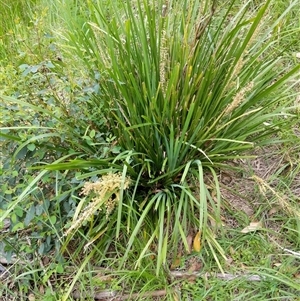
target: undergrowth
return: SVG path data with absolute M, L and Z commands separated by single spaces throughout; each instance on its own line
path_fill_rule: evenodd
M 0 270 L 3 285 L 0 289 L 3 300 L 66 300 L 101 297 L 131 299 L 204 300 L 296 300 L 299 293 L 299 191 L 298 121 L 299 75 L 298 45 L 299 27 L 297 0 L 287 5 L 279 1 L 254 2 L 185 1 L 181 3 L 157 1 L 94 2 L 81 3 L 57 0 L 49 5 L 41 1 L 16 1 L 15 5 L 1 4 L 6 9 L 1 11 L 0 78 L 1 89 L 0 176 L 1 263 Z

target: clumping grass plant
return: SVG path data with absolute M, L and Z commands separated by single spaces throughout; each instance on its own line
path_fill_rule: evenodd
M 289 100 L 286 93 L 289 88 L 284 84 L 299 70 L 299 66 L 290 70 L 275 70 L 281 57 L 274 57 L 269 50 L 272 43 L 268 36 L 277 23 L 268 24 L 268 31 L 264 27 L 268 20 L 264 19 L 264 13 L 268 8 L 270 1 L 261 6 L 258 11 L 249 12 L 250 2 L 246 3 L 235 16 L 230 16 L 231 5 L 219 6 L 216 1 L 183 1 L 183 3 L 158 1 L 126 1 L 122 3 L 111 2 L 105 7 L 98 1 L 90 7 L 91 16 L 83 27 L 71 32 L 69 38 L 85 65 L 92 74 L 96 71 L 100 74 L 99 82 L 100 92 L 95 98 L 103 102 L 108 128 L 114 135 L 123 152 L 115 161 L 124 177 L 130 177 L 131 190 L 125 191 L 123 182 L 117 201 L 116 226 L 113 230 L 116 237 L 120 236 L 121 224 L 126 224 L 130 235 L 124 260 L 131 249 L 134 240 L 146 231 L 149 238 L 138 262 L 151 251 L 152 244 L 157 245 L 157 268 L 166 263 L 170 246 L 182 241 L 188 250 L 186 236 L 193 229 L 201 230 L 202 245 L 208 245 L 212 252 L 216 248 L 222 252 L 208 226 L 209 219 L 219 221 L 220 198 L 216 173 L 217 168 L 226 167 L 226 161 L 242 156 L 243 152 L 255 146 L 274 142 L 276 132 L 284 128 L 285 120 L 279 116 L 289 116 Z M 59 166 L 51 168 L 77 168 L 91 166 L 96 162 L 78 160 Z M 218 197 L 213 199 L 205 176 L 206 172 L 211 173 Z M 100 171 L 94 171 L 99 174 L 106 162 L 98 161 Z M 151 218 L 149 233 L 145 229 Z
M 105 130 L 113 135 L 115 144 L 121 151 L 113 156 L 103 158 L 96 152 L 91 155 L 91 150 L 102 147 L 95 142 L 89 144 L 87 153 L 80 145 L 77 153 L 66 155 L 67 160 L 72 155 L 78 158 L 67 162 L 44 165 L 37 168 L 55 170 L 81 169 L 82 173 L 77 179 L 86 182 L 80 195 L 78 205 L 71 222 L 65 232 L 68 242 L 76 233 L 83 237 L 86 250 L 94 243 L 103 259 L 117 247 L 117 241 L 126 243 L 126 248 L 120 257 L 123 267 L 132 252 L 138 252 L 136 267 L 140 266 L 145 259 L 155 259 L 157 272 L 172 258 L 176 257 L 180 243 L 186 252 L 191 252 L 187 237 L 191 233 L 200 233 L 200 246 L 212 254 L 221 268 L 218 253 L 225 257 L 223 250 L 218 244 L 217 229 L 221 227 L 220 214 L 221 198 L 218 181 L 217 170 L 227 167 L 227 162 L 244 156 L 246 150 L 262 145 L 278 142 L 276 133 L 291 125 L 286 119 L 292 120 L 289 80 L 299 72 L 299 64 L 294 68 L 277 70 L 280 58 L 272 47 L 272 40 L 270 34 L 284 15 L 270 24 L 264 14 L 272 1 L 268 0 L 257 9 L 252 11 L 251 1 L 246 2 L 235 14 L 231 15 L 232 2 L 225 5 L 214 0 L 148 1 L 135 1 L 97 1 L 89 2 L 85 22 L 79 25 L 70 21 L 70 30 L 65 37 L 67 52 L 75 50 L 77 57 L 89 71 L 92 78 L 96 78 L 99 88 L 89 103 L 93 121 L 87 124 L 86 134 L 94 138 L 96 133 Z M 144 243 L 138 250 L 134 249 L 137 240 Z M 295 5 L 295 1 L 287 9 L 286 13 Z M 101 105 L 98 121 L 96 115 Z

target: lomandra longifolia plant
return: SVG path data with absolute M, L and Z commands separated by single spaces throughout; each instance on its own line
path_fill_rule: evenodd
M 208 220 L 219 226 L 220 205 L 221 199 L 216 172 L 220 168 L 226 168 L 226 161 L 242 156 L 244 152 L 256 146 L 275 142 L 275 132 L 284 129 L 287 123 L 281 116 L 293 118 L 289 113 L 288 82 L 299 70 L 299 65 L 289 70 L 284 68 L 272 44 L 272 31 L 280 20 L 271 23 L 266 16 L 271 0 L 266 1 L 254 9 L 250 0 L 232 14 L 234 1 L 225 4 L 215 0 L 151 1 L 107 1 L 105 6 L 102 1 L 89 2 L 85 25 L 71 24 L 68 41 L 91 74 L 99 73 L 99 94 L 94 96 L 94 106 L 103 105 L 108 133 L 112 132 L 121 151 L 116 157 L 105 159 L 80 159 L 62 164 L 48 165 L 48 169 L 92 169 L 93 175 L 120 172 L 123 178 L 118 189 L 119 197 L 113 196 L 114 206 L 108 217 L 105 209 L 98 217 L 101 225 L 96 232 L 120 239 L 120 233 L 122 228 L 122 238 L 127 237 L 127 247 L 121 263 L 124 263 L 136 240 L 145 241 L 137 265 L 149 254 L 156 253 L 157 269 L 166 262 L 171 249 L 175 250 L 180 240 L 188 250 L 187 235 L 191 229 L 201 232 L 201 246 L 210 250 L 218 261 L 216 250 L 224 255 L 215 235 L 208 226 Z M 212 197 L 207 185 L 214 188 L 216 197 Z M 91 241 L 95 242 L 95 235 L 91 234 Z M 294 5 L 296 1 L 291 3 L 287 11 Z M 107 243 L 102 239 L 99 244 Z

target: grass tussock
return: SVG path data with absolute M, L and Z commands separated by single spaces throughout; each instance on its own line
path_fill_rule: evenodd
M 6 286 L 0 289 L 3 300 L 63 300 L 105 298 L 158 300 L 246 299 L 250 297 L 259 300 L 293 300 L 299 295 L 299 207 L 298 107 L 299 89 L 298 81 L 300 65 L 296 57 L 299 29 L 297 0 L 285 5 L 278 0 L 269 0 L 259 4 L 249 1 L 164 1 L 89 1 L 85 3 L 56 0 L 50 3 L 26 0 L 10 4 L 1 3 L 0 56 L 1 83 L 0 100 L 0 220 L 3 225 L 0 235 L 0 276 Z M 68 288 L 64 284 L 66 278 L 71 280 Z

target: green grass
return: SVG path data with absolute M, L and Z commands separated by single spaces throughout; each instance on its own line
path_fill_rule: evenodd
M 172 41 L 178 34 L 193 41 L 194 23 L 189 23 L 190 14 L 183 22 L 178 15 L 164 24 L 151 24 L 152 9 L 145 11 L 149 21 L 142 25 L 144 6 L 132 11 L 120 2 L 108 3 L 94 11 L 91 3 L 85 5 L 78 2 L 57 0 L 48 5 L 41 1 L 16 1 L 9 6 L 1 1 L 0 64 L 0 127 L 0 219 L 11 218 L 11 227 L 6 231 L 0 231 L 0 249 L 10 264 L 2 263 L 7 272 L 0 285 L 2 300 L 73 300 L 76 296 L 90 300 L 99 292 L 131 296 L 133 300 L 152 300 L 157 292 L 162 300 L 299 300 L 300 251 L 299 172 L 299 149 L 298 120 L 299 106 L 283 112 L 283 107 L 293 104 L 299 95 L 299 60 L 296 56 L 300 32 L 299 3 L 283 14 L 288 5 L 284 1 L 272 0 L 262 21 L 274 25 L 269 33 L 270 44 L 261 43 L 259 34 L 249 53 L 254 56 L 258 47 L 262 50 L 255 60 L 251 56 L 239 77 L 239 87 L 246 87 L 251 76 L 257 84 L 255 92 L 247 92 L 247 102 L 224 120 L 218 117 L 238 92 L 230 88 L 226 97 L 213 85 L 216 80 L 226 90 L 221 78 L 230 82 L 230 64 L 228 74 L 208 60 L 207 81 L 180 81 L 180 74 L 190 65 L 191 74 L 198 74 L 198 66 L 191 58 L 187 44 Z M 108 192 L 87 219 L 68 235 L 63 235 L 81 215 L 93 195 L 82 196 L 80 192 L 85 182 L 93 182 L 112 172 L 120 172 L 123 183 L 126 176 L 131 177 L 132 187 L 125 190 L 122 186 Z M 226 67 L 227 45 L 237 41 L 229 30 L 226 41 L 215 26 L 221 13 L 202 37 L 203 45 L 219 33 L 217 45 L 223 45 L 217 53 Z M 184 100 L 180 110 L 173 105 L 180 97 L 179 91 L 189 97 L 187 83 L 200 87 L 197 95 L 202 111 L 185 110 Z M 155 55 L 162 55 L 155 42 L 172 43 L 170 67 L 164 75 L 158 70 L 161 66 Z M 270 95 L 265 91 L 293 67 L 296 74 L 285 82 L 279 90 Z M 270 137 L 264 137 L 265 132 L 248 126 L 247 122 L 255 125 L 256 119 L 275 124 Z M 235 1 L 226 18 L 225 25 L 240 12 L 245 2 Z M 201 241 L 201 252 L 192 251 L 192 240 L 200 229 L 204 234 Z M 121 190 L 121 201 L 105 220 L 108 208 L 106 201 L 114 201 Z M 259 9 L 260 4 L 252 0 L 244 14 L 246 19 Z M 262 229 L 247 233 L 240 232 L 251 223 L 262 221 Z M 159 100 L 169 94 L 170 106 L 162 106 Z M 246 115 L 261 104 L 265 106 L 263 112 Z M 198 156 L 201 161 L 196 170 L 192 169 L 192 160 Z M 106 54 L 111 56 L 113 69 L 107 68 Z M 208 18 L 210 12 L 209 1 L 202 9 Z M 124 9 L 129 19 L 135 14 L 131 24 L 124 22 Z M 217 7 L 224 13 L 229 4 L 219 3 Z M 202 59 L 207 49 L 198 48 L 198 54 Z M 215 99 L 209 95 L 208 85 L 213 88 Z M 101 14 L 113 16 L 109 23 Z M 255 275 L 257 281 L 247 279 L 246 275 Z M 239 25 L 249 31 L 248 22 Z M 174 12 L 183 10 L 174 3 Z M 111 35 L 106 35 L 98 28 L 104 28 Z M 163 82 L 165 91 L 156 89 Z M 181 126 L 185 121 L 193 130 Z M 154 25 L 163 31 L 153 32 Z M 120 80 L 129 83 L 124 89 Z M 228 280 L 233 275 L 240 275 L 237 279 Z M 244 153 L 238 152 L 244 147 L 249 149 Z M 149 53 L 145 41 L 152 47 Z M 113 102 L 124 98 L 128 102 Z M 223 106 L 218 112 L 218 106 L 223 100 Z M 188 273 L 197 273 L 196 277 L 190 277 Z M 118 47 L 126 40 L 125 48 Z M 132 36 L 125 36 L 132 28 Z M 154 15 L 159 21 L 158 9 Z M 263 63 L 269 61 L 273 68 Z M 85 24 L 87 17 L 92 22 Z M 271 146 L 275 140 L 281 142 Z M 31 169 L 38 166 L 43 170 Z M 139 71 L 130 75 L 131 70 Z

